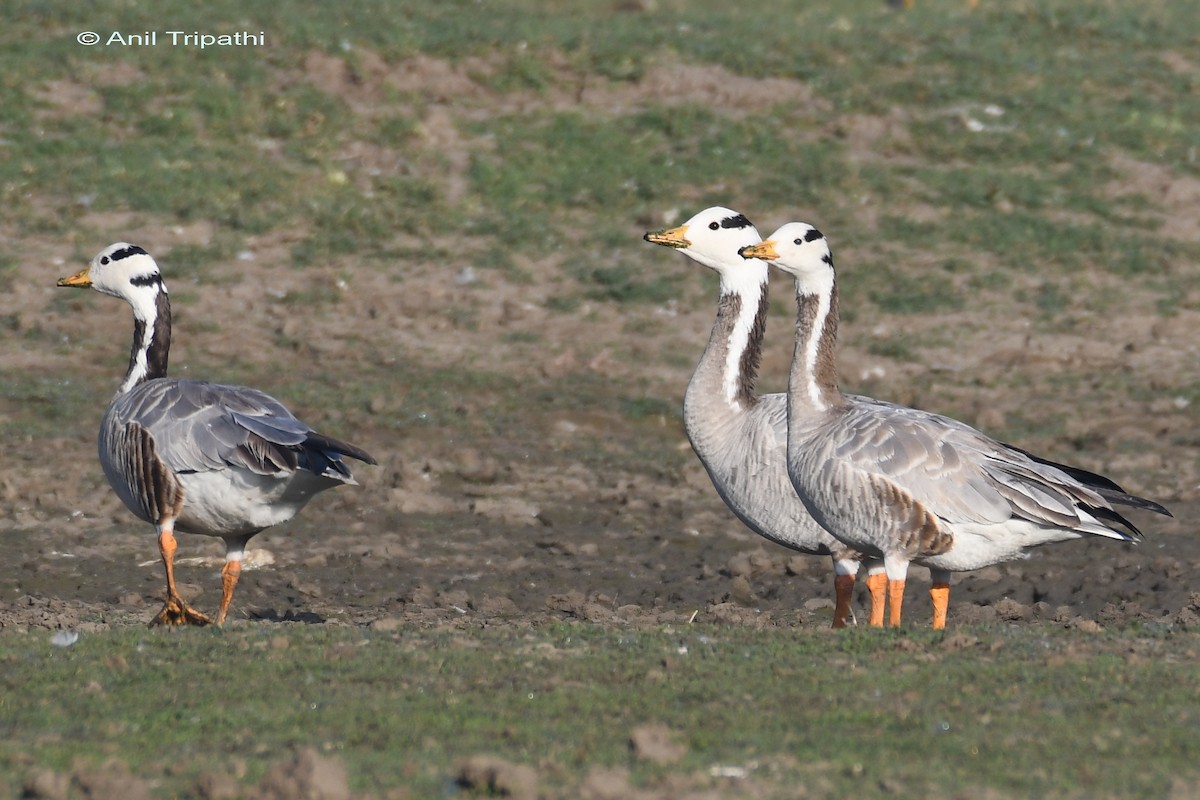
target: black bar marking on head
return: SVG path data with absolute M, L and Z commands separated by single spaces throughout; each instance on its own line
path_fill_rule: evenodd
M 111 259 L 114 261 L 118 261 L 137 254 L 141 254 L 148 255 L 147 251 L 136 245 L 129 245 L 129 246 L 116 251 L 111 254 Z
M 815 228 L 811 228 L 805 235 L 805 242 L 812 242 L 818 239 L 824 238 L 822 233 Z
M 140 286 L 162 285 L 162 279 L 160 273 L 153 273 L 148 275 L 141 275 L 130 278 L 130 283 L 135 286 Z
M 752 224 L 744 214 L 738 214 L 721 220 L 720 225 L 723 228 L 741 228 L 752 227 Z

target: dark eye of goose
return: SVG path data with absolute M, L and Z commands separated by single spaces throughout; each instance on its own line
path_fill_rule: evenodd
M 796 245 L 801 245 L 805 242 L 800 238 L 796 238 L 794 241 L 795 246 Z
M 106 265 L 110 263 L 110 258 L 107 256 L 103 256 L 100 260 L 101 265 Z
M 710 230 L 718 230 L 720 226 L 718 222 L 714 221 L 710 222 L 709 226 L 708 226 Z

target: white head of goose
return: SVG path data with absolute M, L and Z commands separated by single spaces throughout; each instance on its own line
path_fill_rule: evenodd
M 788 390 L 788 467 L 793 486 L 817 520 L 841 541 L 864 552 L 884 557 L 891 625 L 898 625 L 908 564 L 915 560 L 931 568 L 935 628 L 945 627 L 950 572 L 972 570 L 1025 555 L 1029 547 L 1091 535 L 1135 543 L 1141 533 L 1114 506 L 1141 508 L 1170 515 L 1160 504 L 1129 494 L 1109 479 L 1081 469 L 1050 462 L 993 439 L 957 420 L 907 407 L 875 403 L 840 393 L 836 378 L 835 349 L 838 321 L 838 300 L 833 259 L 826 239 L 814 226 L 796 222 L 782 226 L 764 242 L 742 249 L 742 257 L 764 259 L 794 277 L 798 309 L 794 355 Z
M 716 272 L 720 278 L 720 298 L 718 302 L 718 324 L 713 331 L 706 356 L 722 350 L 725 358 L 711 368 L 719 368 L 721 380 L 720 393 L 704 396 L 703 400 L 747 407 L 758 401 L 753 389 L 761 359 L 761 346 L 766 324 L 768 275 L 767 266 L 762 261 L 741 259 L 737 254 L 742 247 L 761 241 L 758 231 L 744 215 L 723 207 L 712 207 L 700 212 L 682 225 L 671 229 L 646 233 L 643 238 L 649 242 L 679 250 L 690 259 Z
M 739 249 L 760 242 L 758 231 L 744 215 L 725 207 L 712 207 L 700 212 L 679 227 L 644 234 L 645 241 L 676 249 L 720 276 L 717 316 L 706 348 L 687 387 L 684 400 L 685 429 L 691 443 L 723 501 L 743 523 L 763 537 L 802 553 L 830 555 L 835 566 L 835 594 L 834 627 L 843 627 L 851 614 L 851 597 L 861 557 L 816 524 L 792 489 L 786 470 L 786 397 L 782 394 L 756 395 L 755 388 L 765 329 L 768 300 L 768 269 L 764 262 L 740 258 Z
M 311 430 L 274 398 L 254 389 L 166 377 L 171 334 L 171 317 L 167 290 L 155 261 L 142 247 L 122 242 L 105 247 L 80 273 L 57 281 L 59 286 L 90 288 L 125 300 L 133 308 L 134 334 L 127 374 L 101 420 L 98 455 L 108 481 L 125 505 L 138 517 L 155 525 L 167 580 L 167 602 L 150 624 L 208 624 L 213 620 L 189 607 L 176 591 L 173 562 L 176 546 L 174 531 L 221 537 L 226 542 L 226 560 L 222 572 L 223 593 L 215 623 L 224 623 L 240 572 L 242 555 L 249 539 L 261 530 L 292 518 L 318 491 L 355 482 L 343 456 L 374 464 L 375 460 L 361 448 Z

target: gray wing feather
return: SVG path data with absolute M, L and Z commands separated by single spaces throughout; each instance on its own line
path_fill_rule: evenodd
M 952 522 L 1002 522 L 1011 516 L 1010 505 L 1001 494 L 971 462 L 970 454 L 962 452 L 939 436 L 940 431 L 923 424 L 922 418 L 910 414 L 902 406 L 876 406 L 856 409 L 839 428 L 840 435 L 832 453 L 835 459 L 868 473 L 880 475 L 922 502 L 934 515 Z
M 766 472 L 771 464 L 786 464 L 787 452 L 787 403 L 785 394 L 775 393 L 761 396 L 753 413 L 761 415 L 761 424 L 751 427 L 745 443 L 753 454 L 744 460 L 755 466 L 749 476 L 752 481 L 757 481 Z
M 340 480 L 349 478 L 349 470 L 341 463 L 340 455 L 345 454 L 358 458 L 366 454 L 354 447 L 340 448 L 337 440 L 321 436 L 299 420 L 278 401 L 263 392 L 251 388 L 165 378 L 146 382 L 114 401 L 114 411 L 121 421 L 136 421 L 154 436 L 161 459 L 175 472 L 193 472 L 238 468 L 265 475 L 289 472 L 302 468 Z M 310 438 L 318 440 L 317 447 L 307 446 Z
M 243 428 L 269 441 L 286 446 L 293 446 L 304 442 L 311 430 L 289 414 L 287 418 L 276 415 L 268 416 L 256 416 L 237 411 L 231 410 L 230 415 L 233 421 Z
M 1015 517 L 1054 527 L 1090 529 L 1080 511 L 1095 509 L 1112 509 L 1108 498 L 1051 463 L 1032 458 L 1020 450 L 1003 445 L 967 425 L 947 417 L 906 407 L 853 403 L 836 428 L 839 435 L 832 443 L 832 456 L 843 463 L 885 478 L 917 498 L 935 515 L 950 522 L 999 523 Z

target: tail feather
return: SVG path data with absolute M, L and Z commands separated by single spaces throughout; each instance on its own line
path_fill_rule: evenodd
M 362 449 L 341 440 L 311 431 L 303 443 L 296 448 L 300 457 L 300 467 L 310 472 L 351 484 L 356 484 L 351 471 L 343 461 L 344 455 L 372 465 L 377 464 L 376 460 Z
M 309 432 L 305 442 L 306 446 L 340 456 L 347 456 L 371 465 L 378 465 L 377 460 L 363 449 L 339 439 L 315 432 Z
M 1112 534 L 1110 538 L 1115 538 L 1125 541 L 1135 543 L 1143 539 L 1143 534 L 1136 526 L 1122 515 L 1108 508 L 1090 506 L 1084 506 L 1088 512 L 1107 527 Z M 1118 529 L 1113 525 L 1125 528 L 1129 533 Z
M 1005 444 L 1004 446 L 1021 453 L 1037 463 L 1058 469 L 1089 488 L 1111 503 L 1144 509 L 1170 517 L 1174 517 L 1169 510 L 1155 501 L 1128 493 L 1119 485 L 1105 476 L 1072 466 L 1063 464 L 1039 457 L 1016 446 Z M 1116 515 L 1122 524 L 1137 532 L 1133 525 L 1119 515 Z

